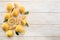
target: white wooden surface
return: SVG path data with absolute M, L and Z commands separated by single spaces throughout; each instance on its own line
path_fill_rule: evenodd
M 14 37 L 10 38 L 8 38 L 6 37 L 4 32 L 2 30 L 0 26 L 0 40 L 60 40 L 60 0 L 0 0 L 0 23 L 1 25 L 3 21 L 3 17 L 5 10 L 7 2 L 8 3 L 12 3 L 13 5 L 14 2 L 18 2 L 19 5 L 24 5 L 26 9 L 30 11 L 30 13 L 27 17 L 27 19 L 29 23 L 29 28 L 26 28 L 26 32 L 27 31 L 25 35 L 20 35 L 18 36 L 14 34 Z

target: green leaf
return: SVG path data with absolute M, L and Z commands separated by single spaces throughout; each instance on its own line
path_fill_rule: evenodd
M 19 35 L 19 33 L 15 31 L 16 35 Z
M 27 11 L 24 13 L 25 15 L 29 14 L 29 11 Z
M 26 26 L 29 27 L 28 23 L 26 21 Z
M 11 12 L 15 9 L 13 7 Z
M 2 22 L 7 22 L 9 20 L 7 19 L 6 19 Z

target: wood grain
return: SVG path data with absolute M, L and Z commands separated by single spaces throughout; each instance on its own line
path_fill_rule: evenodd
M 19 1 L 18 4 L 20 5 L 24 5 L 26 9 L 30 11 L 31 12 L 60 12 L 60 5 L 59 7 L 60 1 L 58 0 L 41 0 L 39 1 L 26 1 L 28 2 L 21 1 L 23 2 Z M 0 2 L 0 7 L 1 11 L 0 12 L 4 12 L 6 7 L 6 4 L 9 3 L 13 3 L 11 4 L 15 3 L 10 1 L 11 2 L 2 2 L 4 1 Z M 3 8 L 3 9 L 2 10 L 2 8 Z
M 60 0 L 0 0 L 0 40 L 60 40 Z M 15 35 L 15 34 L 14 32 L 14 37 L 10 38 L 7 38 L 5 34 L 5 31 L 4 33 L 1 27 L 1 26 L 3 22 L 4 14 L 6 7 L 7 2 L 8 3 L 12 3 L 12 6 L 14 2 L 18 2 L 19 5 L 24 5 L 26 9 L 26 11 L 29 10 L 30 12 L 31 13 L 27 16 L 27 20 L 29 24 L 29 25 L 28 29 L 26 26 L 25 30 L 26 28 L 26 34 L 24 35 L 18 35 L 20 36 Z

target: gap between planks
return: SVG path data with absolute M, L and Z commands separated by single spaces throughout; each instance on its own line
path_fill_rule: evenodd
M 60 36 L 18 36 L 20 37 L 60 37 Z M 0 36 L 1 37 L 7 37 L 5 36 Z M 17 36 L 13 36 L 16 37 L 17 37 Z
M 31 25 L 60 25 L 60 24 L 28 24 Z M 3 24 L 1 23 L 0 23 L 1 26 Z
M 32 13 L 60 13 L 60 12 L 29 12 Z M 1 13 L 6 13 L 4 12 L 0 12 Z

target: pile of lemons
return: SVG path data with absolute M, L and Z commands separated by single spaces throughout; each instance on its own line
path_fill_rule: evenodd
M 14 30 L 17 36 L 18 35 L 20 34 L 18 33 L 23 34 L 25 33 L 24 26 L 27 26 L 28 28 L 28 24 L 26 20 L 26 15 L 29 14 L 29 11 L 25 11 L 25 10 L 24 6 L 18 6 L 17 2 L 16 4 L 15 2 L 13 7 L 11 3 L 8 3 L 6 7 L 6 10 L 4 16 L 4 20 L 2 26 L 3 31 L 5 31 L 6 35 L 6 36 L 11 37 L 14 35 Z

